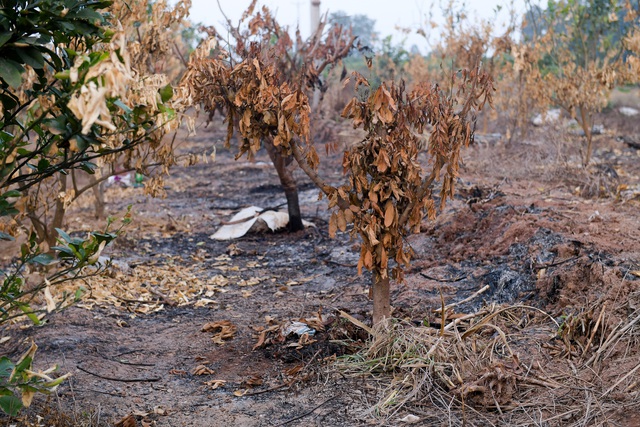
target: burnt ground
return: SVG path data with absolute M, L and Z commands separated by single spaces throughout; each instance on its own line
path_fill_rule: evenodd
M 238 209 L 248 206 L 275 207 L 286 201 L 265 153 L 259 153 L 255 161 L 233 160 L 233 154 L 222 147 L 221 135 L 215 126 L 186 142 L 188 150 L 205 151 L 217 146 L 217 161 L 185 168 L 175 167 L 166 182 L 166 199 L 144 197 L 140 188 L 107 188 L 108 210 L 116 214 L 132 203 L 135 221 L 105 255 L 114 260 L 109 275 L 69 286 L 70 291 L 82 285 L 88 293 L 82 301 L 58 313 L 50 314 L 44 327 L 5 326 L 0 335 L 11 338 L 0 346 L 0 351 L 16 358 L 32 338 L 39 346 L 36 366 L 42 369 L 54 364 L 74 375 L 50 398 L 38 396 L 23 420 L 0 419 L 0 425 L 39 425 L 36 415 L 56 414 L 60 426 L 68 415 L 68 425 L 179 426 L 309 426 L 404 425 L 399 419 L 408 414 L 423 414 L 417 425 L 515 425 L 501 412 L 494 420 L 429 417 L 422 401 L 385 417 L 368 410 L 380 399 L 384 380 L 343 374 L 335 368 L 336 357 L 356 352 L 368 334 L 339 315 L 340 310 L 363 322 L 369 323 L 368 274 L 356 275 L 359 242 L 342 233 L 334 239 L 328 238 L 326 201 L 317 199 L 317 190 L 300 174 L 300 196 L 305 218 L 317 226 L 298 233 L 250 233 L 236 241 L 218 242 L 209 236 Z M 602 329 L 600 346 L 617 321 L 624 323 L 624 310 L 635 314 L 635 299 L 640 293 L 640 226 L 638 197 L 632 191 L 640 182 L 640 153 L 615 140 L 618 134 L 637 132 L 635 124 L 613 112 L 604 117 L 609 130 L 596 139 L 595 166 L 589 174 L 577 166 L 578 138 L 560 129 L 534 129 L 528 137 L 512 144 L 476 145 L 467 150 L 456 197 L 433 223 L 425 222 L 420 233 L 409 238 L 416 255 L 405 281 L 393 289 L 394 315 L 416 325 L 439 323 L 438 307 L 461 300 L 488 286 L 481 294 L 455 308 L 456 314 L 472 313 L 495 304 L 523 304 L 540 309 L 558 321 L 576 313 L 598 313 L 604 301 L 611 309 L 611 321 Z M 526 425 L 633 425 L 640 417 L 633 375 L 623 379 L 629 393 L 622 397 L 604 394 L 613 406 L 627 405 L 627 412 L 605 411 L 608 418 L 580 424 L 579 412 L 546 412 Z M 638 364 L 637 346 L 630 346 L 615 367 L 603 363 L 598 375 L 612 378 L 607 387 Z M 101 226 L 92 216 L 92 201 L 87 197 L 68 216 L 68 229 L 87 230 Z M 544 346 L 553 347 L 557 337 L 552 327 L 534 347 L 519 347 L 523 361 L 539 353 L 550 370 L 554 366 Z M 311 339 L 283 338 L 277 328 L 300 319 L 319 330 Z M 328 156 L 323 174 L 333 183 L 340 183 L 340 154 Z M 570 355 L 557 355 L 557 361 L 574 360 Z M 609 187 L 612 193 L 588 198 Z M 629 330 L 640 335 L 636 323 Z M 619 177 L 611 182 L 612 168 Z

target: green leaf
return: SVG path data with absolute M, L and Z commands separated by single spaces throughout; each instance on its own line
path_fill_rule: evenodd
M 165 103 L 170 100 L 173 96 L 173 89 L 171 85 L 167 84 L 166 86 L 162 87 L 159 91 L 161 98 L 162 102 Z
M 0 240 L 9 241 L 14 241 L 15 239 L 14 237 L 6 233 L 2 232 L 0 232 Z
M 22 303 L 21 302 L 18 306 L 27 317 L 36 325 L 41 325 L 41 322 L 28 304 Z
M 67 243 L 72 243 L 73 241 L 73 240 L 67 233 L 62 230 L 58 228 L 55 228 L 61 238 Z
M 0 46 L 4 45 L 6 42 L 10 40 L 13 34 L 12 32 L 0 32 Z
M 44 59 L 41 53 L 38 49 L 31 47 L 27 48 L 21 48 L 16 50 L 21 59 L 28 65 L 35 69 L 42 69 L 44 66 Z
M 65 70 L 54 74 L 54 77 L 61 80 L 66 80 L 70 79 L 70 70 Z
M 0 95 L 0 102 L 2 102 L 3 107 L 5 111 L 9 111 L 15 108 L 18 104 L 17 98 L 15 98 L 15 95 L 7 93 L 3 93 L 1 94 Z
M 95 20 L 100 21 L 104 18 L 100 13 L 90 8 L 83 8 L 76 12 L 66 16 L 70 18 L 83 19 L 89 21 L 93 24 Z
M 74 253 L 70 248 L 62 246 L 56 246 L 51 248 L 51 250 L 56 251 L 61 253 L 61 258 L 66 258 L 75 256 L 74 255 Z
M 0 141 L 4 142 L 8 142 L 12 140 L 14 136 L 14 135 L 10 133 L 3 130 L 1 131 L 0 132 Z M 2 126 L 1 124 L 0 126 Z
M 92 175 L 95 174 L 95 171 L 97 167 L 97 165 L 91 162 L 82 162 L 79 166 L 81 170 L 82 170 Z
M 0 77 L 9 85 L 14 88 L 18 88 L 22 81 L 22 73 L 26 71 L 21 65 L 14 61 L 6 58 L 0 57 Z
M 131 114 L 132 112 L 131 108 L 130 108 L 120 100 L 119 99 L 115 101 L 114 100 L 113 104 L 120 108 L 128 114 Z
M 16 190 L 10 190 L 6 192 L 1 196 L 4 198 L 17 197 L 21 197 L 22 193 L 20 191 Z
M 89 146 L 90 144 L 87 137 L 86 137 L 82 135 L 78 134 L 73 137 L 70 139 L 75 139 L 78 150 L 82 151 L 86 150 Z
M 38 171 L 42 172 L 46 170 L 50 165 L 50 163 L 48 159 L 43 158 L 39 160 L 37 167 Z
M 15 365 L 14 364 L 8 357 L 4 356 L 0 358 L 0 378 L 8 378 L 10 377 Z
M 55 258 L 51 255 L 47 254 L 40 254 L 30 260 L 33 263 L 37 263 L 43 265 L 47 265 L 51 264 L 55 262 Z
M 26 369 L 31 369 L 32 363 L 33 363 L 33 359 L 31 356 L 27 355 L 25 358 L 20 361 L 19 362 L 15 367 L 15 372 L 19 373 L 23 372 Z M 32 352 L 27 352 L 26 354 L 32 354 Z
M 0 409 L 8 415 L 13 417 L 17 416 L 20 410 L 23 406 L 21 400 L 15 396 L 11 395 L 12 396 L 0 396 Z
M 48 119 L 44 121 L 44 124 L 49 127 L 52 133 L 60 135 L 65 133 L 67 130 L 67 119 L 64 115 L 60 115 L 53 119 Z

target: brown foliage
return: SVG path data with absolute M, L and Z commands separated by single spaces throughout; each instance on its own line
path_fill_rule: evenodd
M 188 71 L 184 77 L 184 90 L 191 102 L 203 105 L 205 110 L 211 115 L 217 110 L 223 109 L 228 128 L 227 146 L 236 131 L 240 134 L 238 158 L 246 153 L 250 159 L 264 144 L 277 171 L 288 201 L 289 219 L 289 229 L 293 232 L 303 228 L 298 201 L 296 184 L 289 166 L 293 160 L 292 139 L 306 142 L 305 165 L 314 169 L 318 162 L 318 157 L 310 139 L 311 96 L 316 97 L 325 87 L 319 75 L 328 67 L 334 65 L 347 55 L 353 44 L 355 37 L 338 26 L 333 26 L 326 33 L 324 22 L 310 39 L 303 41 L 297 31 L 295 48 L 286 28 L 280 27 L 266 7 L 254 14 L 255 0 L 241 18 L 242 28 L 229 26 L 235 44 L 226 46 L 221 40 L 218 48 L 210 55 L 215 44 L 215 31 L 211 30 L 212 38 L 203 44 L 191 58 Z
M 347 55 L 353 44 L 354 37 L 339 26 L 333 26 L 324 34 L 325 22 L 310 39 L 303 41 L 298 30 L 296 34 L 296 49 L 293 49 L 293 41 L 286 29 L 280 26 L 266 7 L 254 14 L 255 0 L 244 14 L 241 23 L 246 21 L 246 28 L 230 27 L 235 44 L 217 49 L 210 57 L 211 41 L 205 43 L 191 59 L 189 69 L 183 81 L 194 103 L 203 105 L 205 111 L 212 112 L 222 107 L 225 112 L 228 126 L 228 144 L 236 129 L 242 137 L 239 156 L 246 153 L 250 156 L 258 150 L 264 140 L 282 149 L 284 154 L 290 154 L 289 142 L 295 136 L 308 142 L 310 109 L 308 99 L 312 90 L 324 88 L 319 76 L 329 66 L 333 66 Z
M 354 98 L 344 109 L 343 116 L 352 120 L 354 127 L 362 127 L 367 134 L 364 141 L 345 152 L 343 166 L 349 182 L 330 194 L 330 207 L 337 206 L 340 199 L 349 200 L 347 209 L 339 208 L 331 215 L 330 232 L 346 231 L 348 223 L 354 223 L 351 233 L 360 235 L 363 241 L 359 266 L 372 270 L 381 279 L 389 278 L 388 269 L 394 279 L 403 280 L 403 267 L 409 264 L 411 250 L 403 245 L 406 235 L 418 231 L 425 213 L 432 220 L 436 214 L 436 194 L 442 208 L 448 198 L 452 198 L 460 161 L 460 149 L 473 139 L 474 124 L 469 115 L 489 102 L 493 91 L 492 80 L 477 69 L 469 72 L 465 70 L 454 76 L 451 91 L 436 85 L 422 84 L 407 94 L 403 84 L 384 83 L 367 99 Z M 425 171 L 418 158 L 421 141 L 420 135 L 429 132 L 428 148 L 429 168 Z M 356 75 L 357 87 L 370 85 L 362 76 Z M 435 181 L 441 181 L 440 191 L 434 191 Z M 395 260 L 395 266 L 390 269 L 390 260 Z
M 422 83 L 408 93 L 403 83 L 384 83 L 374 90 L 362 75 L 354 73 L 356 92 L 361 95 L 347 103 L 342 115 L 367 133 L 365 139 L 344 154 L 343 166 L 349 182 L 338 189 L 328 185 L 317 174 L 319 158 L 309 137 L 311 112 L 308 91 L 322 86 L 318 77 L 325 67 L 335 63 L 348 52 L 354 38 L 334 26 L 324 39 L 318 33 L 304 43 L 297 37 L 298 50 L 292 51 L 291 39 L 275 22 L 267 9 L 263 9 L 249 20 L 245 32 L 231 28 L 236 44 L 233 52 L 229 47 L 212 51 L 212 43 L 203 44 L 192 58 L 184 80 L 186 90 L 194 103 L 201 103 L 208 112 L 224 107 L 228 129 L 227 144 L 236 130 L 240 136 L 239 156 L 246 153 L 251 157 L 264 143 L 284 157 L 292 156 L 301 168 L 328 197 L 330 208 L 337 208 L 330 218 L 329 234 L 347 230 L 348 224 L 353 223 L 351 233 L 360 235 L 363 241 L 358 269 L 374 270 L 374 284 L 384 283 L 384 287 L 374 286 L 374 322 L 389 314 L 388 277 L 403 280 L 403 267 L 409 263 L 411 252 L 404 245 L 404 239 L 410 233 L 419 230 L 424 214 L 433 219 L 436 213 L 436 196 L 442 206 L 453 194 L 460 161 L 460 149 L 472 141 L 474 129 L 472 114 L 492 100 L 493 81 L 477 67 L 453 73 L 445 85 Z M 428 146 L 429 165 L 425 168 L 417 161 L 423 133 L 431 134 Z M 250 16 L 254 2 L 243 18 Z M 433 188 L 440 181 L 439 192 Z

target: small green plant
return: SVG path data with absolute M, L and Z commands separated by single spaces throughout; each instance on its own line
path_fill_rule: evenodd
M 17 416 L 20 410 L 25 407 L 29 407 L 36 392 L 37 393 L 49 393 L 53 391 L 67 378 L 72 374 L 68 373 L 57 378 L 53 378 L 49 375 L 57 369 L 57 365 L 51 368 L 41 372 L 32 371 L 32 365 L 37 347 L 33 342 L 30 347 L 15 364 L 6 356 L 0 357 L 0 410 L 11 416 Z
M 52 247 L 50 253 L 42 252 L 35 233 L 31 233 L 28 241 L 21 245 L 21 257 L 7 269 L 0 269 L 1 280 L 0 285 L 0 324 L 12 319 L 26 316 L 36 325 L 41 324 L 38 314 L 46 311 L 50 312 L 59 308 L 65 304 L 69 297 L 65 295 L 61 302 L 55 304 L 49 290 L 65 282 L 81 280 L 101 273 L 108 265 L 98 262 L 99 257 L 105 247 L 121 233 L 122 228 L 131 222 L 130 206 L 125 216 L 121 219 L 119 227 L 114 230 L 110 230 L 114 222 L 114 218 L 108 218 L 105 230 L 101 232 L 90 232 L 86 238 L 78 237 L 72 237 L 62 230 L 56 229 L 59 235 L 58 246 Z M 43 267 L 45 272 L 50 271 L 41 275 L 36 284 L 28 283 L 26 276 L 34 267 L 38 268 Z M 47 304 L 46 309 L 37 310 L 32 307 L 32 302 L 35 297 L 43 293 Z M 73 297 L 74 301 L 80 298 L 82 291 L 78 290 Z M 62 267 L 51 272 L 54 264 L 58 264 Z M 13 239 L 5 235 L 3 239 Z
M 58 228 L 58 246 L 53 247 L 50 253 L 45 253 L 40 250 L 35 233 L 31 234 L 27 242 L 22 245 L 20 259 L 12 265 L 12 269 L 0 270 L 2 277 L 0 292 L 0 325 L 10 320 L 25 317 L 36 325 L 42 324 L 40 314 L 62 308 L 69 299 L 67 295 L 63 296 L 62 301 L 56 303 L 50 293 L 50 289 L 65 282 L 80 280 L 99 274 L 109 265 L 99 262 L 100 255 L 106 246 L 120 234 L 123 227 L 131 222 L 130 205 L 116 230 L 110 230 L 116 219 L 108 217 L 106 229 L 101 232 L 92 232 L 85 238 L 71 236 Z M 53 367 L 43 372 L 36 372 L 31 369 L 37 347 L 34 342 L 28 351 L 15 364 L 6 356 L 0 357 L 0 410 L 11 416 L 16 416 L 21 409 L 29 406 L 35 393 L 50 393 L 71 374 L 66 374 L 56 378 L 48 376 L 58 368 Z M 41 266 L 46 271 L 53 268 L 55 263 L 64 266 L 49 273 L 44 273 L 35 286 L 28 282 L 27 274 L 32 266 Z M 43 294 L 46 302 L 46 307 L 37 310 L 33 304 L 33 298 Z M 83 291 L 81 287 L 72 295 L 75 303 L 82 295 Z M 1 239 L 8 240 L 13 239 L 5 234 Z

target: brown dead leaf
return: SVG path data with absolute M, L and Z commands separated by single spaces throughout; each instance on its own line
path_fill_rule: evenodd
M 233 395 L 237 397 L 241 397 L 245 395 L 249 390 L 247 389 L 241 389 L 233 392 Z
M 153 408 L 153 413 L 157 414 L 158 415 L 166 415 L 168 414 L 167 410 L 159 406 L 157 406 Z
M 114 424 L 114 427 L 137 427 L 138 425 L 135 417 L 133 414 L 129 414 L 123 418 L 119 421 Z
M 340 210 L 339 209 L 336 213 L 337 222 L 337 226 L 340 231 L 344 232 L 346 231 L 347 223 L 344 211 Z
M 210 375 L 215 374 L 213 370 L 204 365 L 199 365 L 193 370 L 192 374 L 200 376 L 205 375 Z
M 329 227 L 329 233 L 330 237 L 334 238 L 338 228 L 337 221 L 337 215 L 334 211 L 330 216 Z
M 296 349 L 300 349 L 307 345 L 313 344 L 314 343 L 318 341 L 314 339 L 307 333 L 303 334 L 302 334 L 297 342 L 293 342 L 287 345 L 287 347 L 292 347 Z
M 223 344 L 225 340 L 231 339 L 236 335 L 237 327 L 233 323 L 227 320 L 221 320 L 223 321 L 210 322 L 206 324 L 202 327 L 202 332 L 216 332 L 212 339 L 214 343 L 219 344 Z
M 187 373 L 187 371 L 175 369 L 171 369 L 169 372 L 170 375 L 186 375 Z
M 305 366 L 300 364 L 288 369 L 287 369 L 284 371 L 287 376 L 293 376 L 297 375 L 303 368 Z
M 318 341 L 314 339 L 313 340 L 312 336 L 306 333 L 302 335 L 301 335 L 299 340 L 298 343 L 300 347 L 304 346 L 309 345 Z
M 129 327 L 129 324 L 125 321 L 121 319 L 117 319 L 116 322 L 117 326 L 122 328 L 123 327 Z
M 227 381 L 225 380 L 212 380 L 204 383 L 205 385 L 209 387 L 213 390 L 222 387 L 226 384 Z
M 395 217 L 396 211 L 395 206 L 394 206 L 392 201 L 387 201 L 385 209 L 384 224 L 386 228 L 390 227 L 393 223 Z
M 263 330 L 260 334 L 258 338 L 258 342 L 253 346 L 252 350 L 256 350 L 258 348 L 262 347 L 265 343 L 267 334 L 267 330 Z
M 280 325 L 275 324 L 261 331 L 258 337 L 258 341 L 251 350 L 255 350 L 258 348 L 262 347 L 271 342 L 271 338 L 267 339 L 269 333 L 279 331 L 280 327 Z
M 317 331 L 322 331 L 325 329 L 325 325 L 323 320 L 321 319 L 323 318 L 313 317 L 314 318 L 309 318 L 301 319 L 300 321 L 307 324 L 310 328 L 314 329 Z
M 233 256 L 240 255 L 245 252 L 241 249 L 235 244 L 232 244 L 228 246 L 226 252 L 229 256 Z
M 245 385 L 248 387 L 254 387 L 259 386 L 263 384 L 263 380 L 261 375 L 257 374 L 253 374 L 250 378 L 243 382 L 243 385 Z

